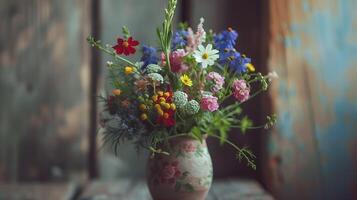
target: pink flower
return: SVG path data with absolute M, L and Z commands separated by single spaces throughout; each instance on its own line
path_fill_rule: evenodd
M 176 181 L 176 177 L 177 179 L 180 175 L 181 177 L 181 172 L 178 168 L 178 163 L 176 160 L 175 162 L 167 163 L 165 163 L 161 171 L 160 176 L 161 183 L 165 183 L 174 184 Z
M 196 34 L 194 34 L 192 29 L 190 28 L 188 29 L 187 44 L 187 49 L 185 49 L 189 52 L 192 52 L 196 50 L 198 46 L 205 42 L 206 38 L 206 33 L 203 27 L 204 19 L 205 18 L 201 18 L 200 21 L 200 23 L 198 25 Z
M 173 51 L 170 55 L 170 60 L 171 70 L 176 73 L 181 73 L 185 72 L 188 68 L 188 66 L 187 65 L 183 63 L 183 57 L 187 55 L 187 54 L 184 49 L 179 49 L 175 51 Z
M 170 55 L 170 59 L 171 71 L 177 73 L 182 73 L 186 71 L 187 71 L 188 67 L 187 65 L 183 63 L 183 57 L 187 55 L 187 54 L 184 49 L 179 49 L 175 51 L 173 51 Z M 161 59 L 162 65 L 166 65 L 166 57 L 164 53 L 162 51 L 161 55 Z
M 217 93 L 220 89 L 221 90 L 225 82 L 225 78 L 220 75 L 219 73 L 215 72 L 210 72 L 206 77 L 207 80 L 213 80 L 215 84 L 211 89 L 211 90 L 213 93 Z
M 218 100 L 217 102 L 218 98 L 210 95 L 206 95 L 208 96 L 204 96 L 201 100 L 201 104 L 200 102 L 201 108 L 203 110 L 204 110 L 212 112 L 218 109 L 219 107 Z
M 233 95 L 239 102 L 243 102 L 247 100 L 248 100 L 250 91 L 250 89 L 247 85 L 245 80 L 235 80 L 232 85 Z

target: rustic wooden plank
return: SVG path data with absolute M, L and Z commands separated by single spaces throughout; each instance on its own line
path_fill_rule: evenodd
M 0 199 L 13 200 L 68 200 L 72 200 L 77 190 L 77 185 L 70 183 L 66 184 L 54 183 L 43 184 L 39 183 L 14 184 L 8 184 L 0 183 Z
M 274 107 L 279 117 L 278 129 L 269 136 L 268 155 L 267 185 L 279 199 L 355 199 L 357 195 L 355 188 L 357 188 L 357 160 L 355 156 L 357 149 L 356 121 L 357 117 L 357 95 L 355 87 L 357 80 L 355 76 L 357 59 L 353 52 L 357 51 L 356 25 L 357 21 L 357 2 L 353 0 L 343 0 L 339 1 L 329 0 L 312 0 L 296 1 L 292 0 L 284 1 L 274 0 L 269 3 L 270 16 L 269 14 L 270 24 L 267 34 L 271 35 L 269 49 L 269 65 L 271 69 L 277 70 L 281 77 L 274 86 L 272 94 Z
M 125 200 L 152 200 L 145 181 L 138 180 L 134 181 L 124 180 L 113 182 L 93 182 L 86 186 L 83 192 L 80 196 L 79 200 L 95 200 L 93 199 L 110 200 L 118 199 Z M 230 180 L 226 181 L 218 181 L 214 182 L 208 196 L 205 200 L 223 200 L 252 199 L 273 200 L 272 196 L 266 193 L 256 181 L 250 180 Z

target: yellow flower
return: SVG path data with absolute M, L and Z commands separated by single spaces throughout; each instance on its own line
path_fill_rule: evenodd
M 144 112 L 145 111 L 147 110 L 147 106 L 144 104 L 140 104 L 139 107 L 140 110 Z
M 126 66 L 124 69 L 124 73 L 127 75 L 132 74 L 134 72 L 134 68 L 129 66 Z
M 164 92 L 163 94 L 163 91 L 159 91 L 156 93 L 160 96 L 163 96 Z
M 141 113 L 140 119 L 143 121 L 147 120 L 148 117 L 147 114 L 143 113 L 142 115 Z
M 164 114 L 163 110 L 159 109 L 161 110 L 159 110 L 156 112 L 160 115 L 158 116 L 163 116 Z
M 254 72 L 255 70 L 255 68 L 253 64 L 249 63 L 246 64 L 247 69 L 251 72 Z
M 192 85 L 192 81 L 185 73 L 184 75 L 180 77 L 181 82 L 185 85 L 191 87 Z
M 152 99 L 155 103 L 158 99 L 158 95 L 153 95 L 152 98 Z
M 170 92 L 165 92 L 164 95 L 165 97 L 169 97 L 170 96 Z
M 162 106 L 166 109 L 170 109 L 170 104 L 166 103 Z
M 119 96 L 121 94 L 121 90 L 119 89 L 114 89 L 113 91 L 112 89 L 112 94 L 116 96 Z
M 157 109 L 155 110 L 161 110 L 161 106 L 159 104 L 155 104 L 155 106 L 153 106 Z

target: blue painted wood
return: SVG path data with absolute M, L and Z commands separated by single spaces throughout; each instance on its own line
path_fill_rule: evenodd
M 270 34 L 270 68 L 277 70 L 281 77 L 278 83 L 274 85 L 272 94 L 274 108 L 279 116 L 279 122 L 277 128 L 269 137 L 268 154 L 270 171 L 265 176 L 271 179 L 269 186 L 277 196 L 283 199 L 357 199 L 357 161 L 356 157 L 357 149 L 357 91 L 357 70 L 356 66 L 357 62 L 357 25 L 357 1 L 351 0 L 331 0 L 317 1 L 309 0 L 295 1 L 291 0 L 284 2 L 273 0 L 270 4 Z

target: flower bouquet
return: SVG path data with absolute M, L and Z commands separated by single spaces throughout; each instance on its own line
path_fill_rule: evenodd
M 110 95 L 99 97 L 105 102 L 105 109 L 101 114 L 101 124 L 105 141 L 113 144 L 115 152 L 120 142 L 131 141 L 139 148 L 147 149 L 152 153 L 148 166 L 148 181 L 150 190 L 154 198 L 165 199 L 176 199 L 170 195 L 162 197 L 163 193 L 179 192 L 183 195 L 195 194 L 194 199 L 204 198 L 211 183 L 212 177 L 212 166 L 205 141 L 208 136 L 219 139 L 222 144 L 229 144 L 236 150 L 238 159 L 243 160 L 255 170 L 254 155 L 247 147 L 241 148 L 228 139 L 228 133 L 231 128 L 239 128 L 243 134 L 249 129 L 268 128 L 274 124 L 276 119 L 274 115 L 267 117 L 267 122 L 260 126 L 254 126 L 251 120 L 242 113 L 241 105 L 263 91 L 267 90 L 272 78 L 276 77 L 276 73 L 271 73 L 265 76 L 256 72 L 250 58 L 240 53 L 235 49 L 238 33 L 231 28 L 216 34 L 212 31 L 206 32 L 203 26 L 204 21 L 202 17 L 195 31 L 186 24 L 181 22 L 177 31 L 172 33 L 172 22 L 177 0 L 169 0 L 162 27 L 157 29 L 159 45 L 155 46 L 142 45 L 132 36 L 128 28 L 123 27 L 123 36 L 119 37 L 114 45 L 104 45 L 92 37 L 88 37 L 88 42 L 93 46 L 112 56 L 113 60 L 106 63 L 110 75 L 109 79 L 112 84 L 113 89 Z M 131 61 L 128 56 L 136 54 L 139 47 L 143 53 L 139 62 Z M 178 196 L 177 199 L 191 199 L 187 196 Z

